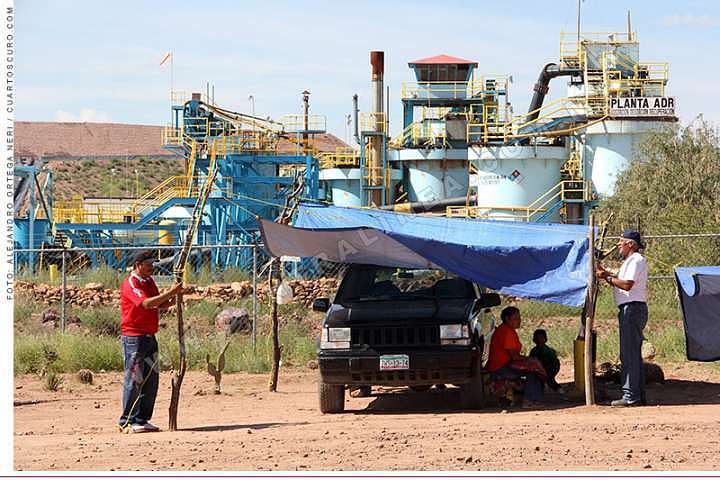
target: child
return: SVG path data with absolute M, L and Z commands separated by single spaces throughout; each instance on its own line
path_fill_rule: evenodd
M 555 377 L 559 371 L 560 367 L 560 363 L 557 357 L 556 351 L 552 348 L 546 345 L 547 341 L 547 332 L 543 329 L 536 329 L 533 335 L 533 342 L 537 345 L 529 352 L 529 357 L 537 358 L 541 362 L 547 373 L 547 383 L 549 387 L 555 391 L 562 393 L 562 387 L 556 382 Z

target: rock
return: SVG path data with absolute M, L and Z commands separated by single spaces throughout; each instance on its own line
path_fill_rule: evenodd
M 656 354 L 656 350 L 655 346 L 651 343 L 647 341 L 643 343 L 641 352 L 643 360 L 651 361 L 655 358 Z
M 55 322 L 55 323 L 59 321 L 59 316 L 56 310 L 51 308 L 43 311 L 41 315 L 41 322 L 44 324 L 50 322 Z
M 644 362 L 645 378 L 645 384 L 658 383 L 665 384 L 665 378 L 664 373 L 661 367 L 657 364 Z
M 88 384 L 92 384 L 93 382 L 93 374 L 91 370 L 87 369 L 82 369 L 78 371 L 76 375 L 78 379 L 81 383 Z
M 86 284 L 85 284 L 84 288 L 86 289 L 93 290 L 102 290 L 104 289 L 104 285 L 102 283 L 98 282 L 90 282 Z
M 233 334 L 245 330 L 249 330 L 251 325 L 249 314 L 245 308 L 229 307 L 219 312 L 215 320 L 216 332 L 224 332 L 228 334 Z
M 314 370 L 318 368 L 318 364 L 317 360 L 309 360 L 306 365 L 307 368 L 310 369 Z

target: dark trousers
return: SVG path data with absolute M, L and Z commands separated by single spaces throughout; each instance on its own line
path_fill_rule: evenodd
M 643 339 L 643 331 L 646 325 L 648 317 L 647 303 L 642 302 L 629 302 L 619 306 L 619 312 L 618 316 L 619 322 L 620 348 L 621 372 L 621 382 L 624 399 L 630 402 L 645 401 L 645 386 L 644 369 L 641 351 Z
M 118 422 L 122 426 L 127 426 L 133 424 L 146 424 L 152 416 L 159 384 L 159 368 L 158 345 L 155 336 L 121 336 L 124 353 L 124 383 L 122 400 L 123 406 L 123 412 Z
M 555 379 L 556 376 L 559 372 L 560 368 L 560 364 L 559 360 L 555 359 L 554 361 L 549 361 L 541 362 L 547 374 L 547 385 L 554 390 L 560 389 L 560 386 Z

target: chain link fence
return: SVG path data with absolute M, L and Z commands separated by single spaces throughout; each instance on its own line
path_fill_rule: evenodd
M 91 307 L 119 308 L 118 288 L 131 269 L 133 256 L 139 251 L 149 250 L 155 253 L 157 259 L 154 277 L 160 288 L 168 287 L 174 280 L 173 267 L 181 246 L 157 245 L 138 247 L 104 247 L 92 248 L 15 250 L 15 293 L 59 309 L 59 327 L 63 332 L 68 324 L 68 309 L 80 309 Z M 245 307 L 252 318 L 253 345 L 256 339 L 259 312 L 269 309 L 269 257 L 261 244 L 204 246 L 192 249 L 183 279 L 185 283 L 195 287 L 195 292 L 185 297 L 192 310 L 193 303 L 211 303 L 219 307 L 226 305 Z M 720 265 L 720 233 L 649 235 L 644 237 L 646 247 L 643 253 L 648 261 L 650 277 L 649 302 L 672 308 L 677 306 L 673 269 L 677 266 L 708 265 Z M 293 288 L 296 304 L 309 309 L 315 297 L 332 297 L 347 265 L 311 258 L 281 257 L 283 277 Z M 616 252 L 607 256 L 603 263 L 610 268 L 619 266 L 622 260 Z M 602 247 L 606 250 L 615 244 L 618 237 L 608 236 Z

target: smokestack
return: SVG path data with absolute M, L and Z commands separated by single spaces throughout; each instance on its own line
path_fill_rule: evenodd
M 358 99 L 358 95 L 354 93 L 353 98 L 353 119 L 354 131 L 353 135 L 356 143 L 359 145 L 360 141 L 359 135 L 359 131 L 358 118 L 359 114 Z
M 377 188 L 383 186 L 384 174 L 382 160 L 384 156 L 383 147 L 383 141 L 377 136 L 373 134 L 368 141 L 370 151 L 367 161 L 367 168 L 369 173 L 368 184 L 374 188 L 368 191 L 367 206 L 381 206 L 384 202 L 384 192 Z M 384 52 L 380 51 L 370 51 L 370 61 L 372 68 L 372 88 L 373 92 L 372 107 L 372 113 L 375 118 L 375 125 L 374 130 L 377 132 L 383 132 L 384 115 L 381 114 L 384 110 L 384 102 L 383 98 L 384 88 Z
M 384 84 L 383 86 L 384 72 L 384 52 L 380 51 L 370 51 L 370 61 L 372 68 L 372 81 L 373 99 L 372 112 L 383 112 L 384 108 L 383 96 Z

